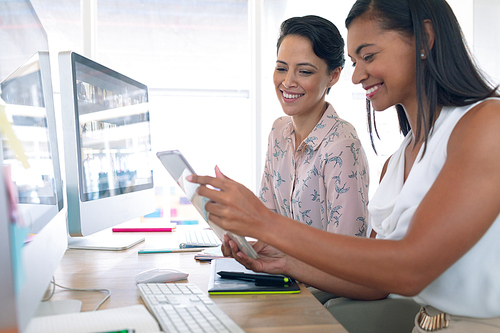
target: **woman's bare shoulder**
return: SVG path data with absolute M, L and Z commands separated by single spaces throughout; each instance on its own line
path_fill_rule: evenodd
M 500 118 L 500 98 L 490 99 L 486 100 L 479 104 L 474 107 L 463 117 L 472 121 L 485 122 L 489 122 L 490 120 L 494 121 L 498 121 Z
M 500 99 L 490 99 L 479 104 L 466 113 L 457 124 L 450 138 L 448 146 L 449 154 L 457 150 L 465 150 L 474 149 L 479 153 L 483 148 L 490 149 L 496 147 L 500 147 Z

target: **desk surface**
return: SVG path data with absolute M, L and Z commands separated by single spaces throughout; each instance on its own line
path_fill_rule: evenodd
M 177 244 L 177 234 L 173 233 L 136 233 L 145 237 L 146 241 L 125 251 L 67 250 L 55 275 L 56 283 L 66 287 L 88 289 L 96 289 L 103 288 L 111 290 L 111 297 L 99 309 L 113 308 L 140 304 L 144 304 L 137 291 L 135 280 L 136 274 L 148 269 L 162 267 L 181 269 L 189 273 L 188 282 L 195 284 L 206 293 L 210 269 L 210 263 L 194 260 L 195 252 L 179 253 L 137 254 L 138 250 L 143 248 L 172 247 Z M 347 332 L 338 322 L 315 298 L 305 287 L 301 286 L 302 290 L 300 294 L 286 295 L 227 295 L 211 296 L 217 305 L 247 332 Z M 82 311 L 92 311 L 105 295 L 104 293 L 67 291 L 57 287 L 52 300 L 77 299 L 82 301 Z

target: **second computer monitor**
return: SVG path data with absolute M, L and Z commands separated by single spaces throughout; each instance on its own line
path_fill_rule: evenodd
M 68 207 L 68 227 L 70 236 L 86 236 L 152 212 L 155 208 L 151 156 L 151 141 L 148 96 L 147 86 L 85 57 L 73 52 L 63 52 L 59 54 L 61 99 Z
M 49 284 L 67 248 L 66 210 L 64 208 L 63 192 L 59 161 L 55 110 L 54 109 L 50 62 L 48 52 L 37 52 L 0 83 L 0 97 L 5 104 L 0 107 L 4 122 L 0 137 L 0 168 L 7 167 L 0 174 L 1 179 L 0 184 L 0 331 L 9 330 L 24 332 L 39 307 Z

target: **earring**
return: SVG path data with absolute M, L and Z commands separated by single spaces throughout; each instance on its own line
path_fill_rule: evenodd
M 421 55 L 420 55 L 423 60 L 425 56 L 425 55 L 423 52 Z

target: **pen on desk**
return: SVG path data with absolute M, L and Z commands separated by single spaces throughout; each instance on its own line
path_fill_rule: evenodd
M 112 228 L 112 231 L 115 232 L 171 232 L 175 230 L 175 228 Z
M 197 252 L 207 249 L 203 247 L 201 248 L 175 248 L 155 249 L 147 249 L 139 250 L 138 252 L 139 254 L 158 253 L 170 253 L 189 252 Z
M 283 276 L 278 276 L 259 274 L 251 274 L 247 273 L 239 272 L 219 271 L 217 274 L 221 276 L 221 278 L 230 279 L 236 279 L 249 281 L 253 281 L 257 283 L 274 284 L 281 284 L 281 285 L 292 282 L 290 278 Z

